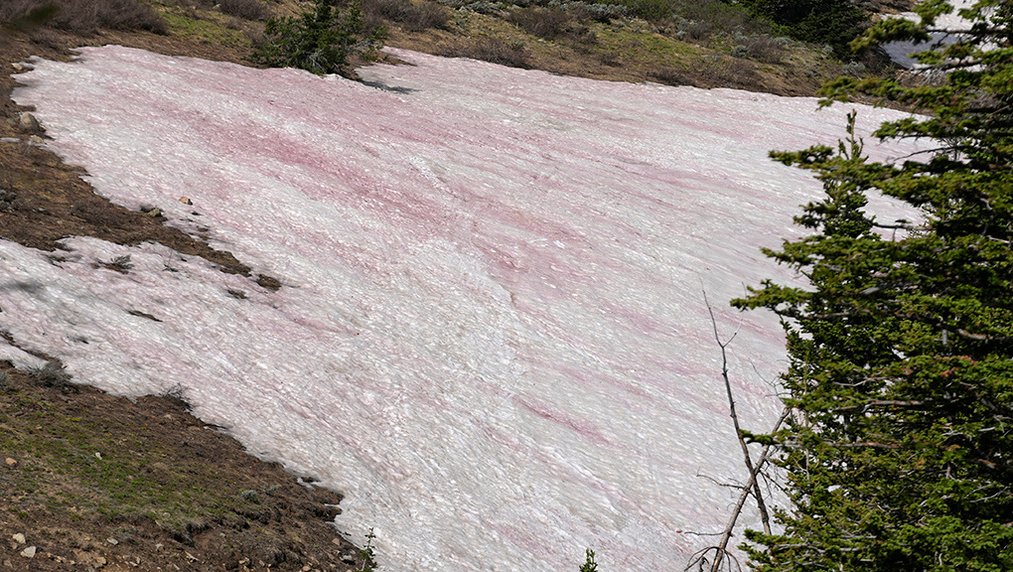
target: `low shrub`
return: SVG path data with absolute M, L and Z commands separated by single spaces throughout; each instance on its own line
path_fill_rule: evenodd
M 19 29 L 28 29 L 40 26 L 48 26 L 71 32 L 85 35 L 94 33 L 101 28 L 120 30 L 142 30 L 162 34 L 167 32 L 165 23 L 149 5 L 138 0 L 3 0 L 0 4 L 0 24 Z
M 625 7 L 627 14 L 649 21 L 656 22 L 664 19 L 672 15 L 673 9 L 673 2 L 670 0 L 608 0 L 617 5 Z
M 17 193 L 0 188 L 0 212 L 12 212 L 16 209 Z
M 29 369 L 28 374 L 31 379 L 45 387 L 59 389 L 69 389 L 74 387 L 71 381 L 71 377 L 65 370 L 64 366 L 57 361 L 51 361 L 42 366 Z
M 746 57 L 760 62 L 776 64 L 781 62 L 785 54 L 785 47 L 784 40 L 763 35 L 743 37 L 739 38 L 739 42 L 736 48 L 741 47 L 744 53 L 742 57 Z
M 530 68 L 529 54 L 523 44 L 514 42 L 508 43 L 497 38 L 482 37 L 466 45 L 443 51 L 442 55 L 448 57 L 462 57 L 485 61 L 510 67 L 525 68 Z
M 264 3 L 260 0 L 217 0 L 216 4 L 221 12 L 228 15 L 247 20 L 264 20 L 270 15 L 270 11 Z
M 535 36 L 547 39 L 554 39 L 565 35 L 570 31 L 573 20 L 573 16 L 564 9 L 558 8 L 527 7 L 517 9 L 509 13 L 507 20 L 528 33 Z
M 678 31 L 678 37 L 681 39 L 687 39 L 699 41 L 707 39 L 716 32 L 717 27 L 713 21 L 705 20 L 683 20 L 679 22 Z
M 673 67 L 664 67 L 651 72 L 651 76 L 660 83 L 673 86 L 693 85 L 694 81 L 691 75 L 684 70 Z
M 719 86 L 723 87 L 744 88 L 757 85 L 761 80 L 754 64 L 745 60 L 734 58 L 721 58 L 710 67 L 708 73 L 708 87 L 714 87 Z
M 180 384 L 176 383 L 161 393 L 160 396 L 165 399 L 172 402 L 181 409 L 190 412 L 192 408 L 187 397 L 186 389 Z
M 680 4 L 675 8 L 677 12 L 673 18 L 679 38 L 700 41 L 717 36 L 728 36 L 746 33 L 759 34 L 766 34 L 774 28 L 768 21 L 751 14 L 743 6 L 730 4 L 716 0 L 701 0 L 692 3 Z
M 731 87 L 746 88 L 754 86 L 761 81 L 754 65 L 747 60 L 724 56 L 726 57 L 714 57 L 709 60 L 707 66 L 699 69 L 690 69 L 673 67 L 661 68 L 651 73 L 652 78 L 658 82 L 666 85 L 679 86 L 689 85 L 707 88 L 712 87 Z
M 453 7 L 478 13 L 488 15 L 500 15 L 507 7 L 506 3 L 502 2 L 487 0 L 450 0 L 445 3 Z
M 610 22 L 614 20 L 626 18 L 631 15 L 630 10 L 624 5 L 608 3 L 591 3 L 580 0 L 571 2 L 552 0 L 549 5 L 551 7 L 558 7 L 564 9 L 572 15 L 577 21 L 586 21 L 591 20 L 604 23 Z
M 415 4 L 409 0 L 364 0 L 363 5 L 363 11 L 368 17 L 379 18 L 396 24 L 409 31 L 418 32 L 433 28 L 446 29 L 449 24 L 451 17 L 450 9 L 434 2 L 424 1 Z

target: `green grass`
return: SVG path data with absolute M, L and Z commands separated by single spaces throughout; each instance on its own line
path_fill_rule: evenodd
M 30 502 L 68 514 L 117 520 L 150 519 L 166 530 L 181 535 L 209 520 L 221 522 L 240 521 L 243 515 L 257 514 L 262 510 L 255 496 L 249 499 L 231 487 L 208 485 L 217 481 L 215 466 L 200 459 L 184 459 L 173 453 L 162 449 L 147 427 L 139 427 L 132 431 L 106 425 L 99 419 L 68 416 L 52 403 L 24 390 L 4 391 L 4 404 L 0 409 L 0 452 L 19 461 L 18 470 L 8 472 L 4 478 L 13 480 L 10 490 L 29 491 Z
M 216 12 L 187 10 L 182 8 L 169 6 L 160 8 L 159 12 L 165 22 L 170 35 L 186 39 L 193 39 L 203 42 L 238 48 L 250 48 L 252 43 L 248 36 L 240 30 L 229 27 L 230 18 Z
M 657 33 L 641 27 L 629 26 L 602 25 L 594 28 L 598 43 L 597 48 L 604 52 L 622 54 L 624 58 L 636 61 L 657 62 L 669 65 L 690 61 L 701 57 L 709 52 L 706 48 Z

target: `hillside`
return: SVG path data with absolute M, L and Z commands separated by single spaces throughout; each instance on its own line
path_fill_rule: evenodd
M 0 473 L 4 491 L 15 491 L 0 509 L 0 533 L 26 536 L 13 540 L 4 560 L 16 568 L 61 569 L 71 561 L 87 567 L 127 568 L 156 569 L 171 564 L 202 569 L 275 567 L 285 569 L 356 569 L 362 565 L 360 552 L 334 534 L 327 522 L 333 515 L 326 506 L 337 500 L 329 493 L 303 487 L 277 466 L 255 463 L 236 442 L 189 416 L 178 399 L 132 401 L 67 385 L 59 371 L 17 372 L 8 367 L 3 391 L 10 397 L 0 415 L 6 437 L 1 453 L 11 460 Z M 523 54 L 522 66 L 599 79 L 685 83 L 704 87 L 729 86 L 787 94 L 810 94 L 823 78 L 839 73 L 843 65 L 818 49 L 787 43 L 777 63 L 735 57 L 713 36 L 701 44 L 671 40 L 643 21 L 591 25 L 587 31 L 558 42 L 542 41 L 502 18 L 458 10 L 444 27 L 414 31 L 392 28 L 389 45 L 462 56 L 492 46 Z M 271 293 L 287 277 L 250 270 L 251 261 L 211 247 L 200 230 L 189 234 L 167 225 L 160 209 L 129 210 L 98 196 L 80 177 L 83 173 L 37 145 L 44 134 L 9 98 L 15 78 L 0 77 L 0 97 L 6 122 L 0 125 L 0 187 L 3 191 L 0 230 L 4 239 L 52 252 L 57 264 L 65 247 L 56 241 L 68 236 L 91 237 L 123 245 L 155 242 L 187 256 L 203 259 Z M 166 26 L 160 31 L 61 30 L 48 27 L 6 32 L 0 40 L 0 60 L 16 63 L 32 55 L 65 60 L 69 49 L 81 45 L 121 44 L 169 53 L 242 63 L 261 24 L 203 8 L 183 8 L 172 2 L 155 2 Z M 151 499 L 182 490 L 196 493 L 167 501 L 168 509 L 148 505 Z M 123 479 L 141 482 L 124 493 Z M 21 554 L 30 546 L 37 547 L 32 559 Z M 500 44 L 475 39 L 493 35 Z M 291 9 L 293 3 L 283 3 L 274 9 Z

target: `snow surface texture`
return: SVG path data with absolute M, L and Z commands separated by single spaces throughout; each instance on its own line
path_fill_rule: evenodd
M 726 301 L 779 270 L 758 251 L 798 232 L 790 223 L 800 204 L 820 194 L 817 181 L 767 159 L 767 150 L 835 142 L 844 129 L 846 107 L 817 112 L 817 101 L 742 92 L 596 82 L 394 50 L 413 66 L 372 66 L 361 73 L 374 87 L 290 70 L 266 71 L 109 46 L 85 49 L 75 63 L 37 62 L 15 99 L 36 106 L 56 152 L 87 169 L 98 192 L 127 207 L 158 206 L 179 229 L 209 234 L 211 243 L 284 284 L 276 294 L 159 245 L 119 246 L 89 238 L 68 238 L 58 257 L 0 241 L 3 297 L 0 326 L 22 345 L 61 358 L 73 375 L 117 394 L 140 395 L 182 385 L 200 418 L 229 428 L 254 454 L 278 461 L 347 495 L 337 525 L 358 540 L 373 526 L 384 570 L 573 570 L 592 546 L 607 570 L 677 570 L 708 540 L 682 531 L 713 532 L 721 529 L 735 493 L 700 476 L 729 480 L 743 477 L 740 455 L 730 430 L 715 344 L 701 291 L 706 288 L 725 335 L 740 331 L 731 348 L 732 377 L 746 427 L 765 430 L 779 408 L 768 383 L 784 365 L 782 334 L 771 315 L 730 311 Z M 860 122 L 866 132 L 892 113 L 862 107 Z M 95 264 L 129 254 L 133 267 L 125 275 Z M 876 149 L 879 157 L 902 150 Z

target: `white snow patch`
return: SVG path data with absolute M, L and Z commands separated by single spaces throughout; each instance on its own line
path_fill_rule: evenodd
M 358 540 L 374 526 L 381 563 L 388 570 L 575 570 L 586 546 L 597 549 L 604 570 L 677 570 L 705 540 L 682 531 L 719 531 L 734 493 L 697 475 L 733 480 L 743 473 L 731 430 L 701 288 L 707 289 L 726 335 L 738 328 L 730 365 L 745 425 L 762 431 L 779 408 L 766 382 L 785 366 L 782 335 L 772 316 L 731 312 L 726 301 L 770 274 L 789 279 L 758 251 L 798 232 L 790 223 L 800 204 L 819 196 L 818 182 L 767 159 L 767 151 L 834 142 L 842 134 L 846 107 L 817 111 L 817 101 L 741 92 L 599 82 L 395 51 L 414 66 L 373 66 L 363 76 L 394 91 L 288 70 L 267 71 L 108 46 L 86 48 L 74 63 L 38 62 L 15 99 L 36 108 L 57 153 L 87 169 L 98 192 L 127 207 L 158 206 L 175 226 L 193 233 L 206 228 L 213 244 L 285 284 L 276 294 L 159 245 L 119 246 L 88 238 L 68 238 L 62 263 L 12 243 L 0 242 L 5 287 L 0 326 L 22 345 L 59 357 L 77 378 L 122 395 L 152 394 L 181 383 L 201 418 L 226 427 L 255 454 L 279 461 L 348 495 L 338 525 Z M 894 113 L 862 107 L 859 119 L 864 133 Z M 134 267 L 124 275 L 96 264 L 129 254 Z M 910 152 L 909 148 L 872 148 L 877 157 Z

